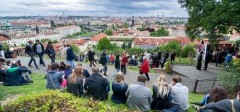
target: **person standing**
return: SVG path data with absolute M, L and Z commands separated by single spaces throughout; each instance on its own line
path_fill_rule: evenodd
M 167 50 L 165 54 L 166 61 L 169 57 L 169 51 Z
M 31 63 L 33 62 L 36 68 L 36 69 L 40 69 L 38 68 L 34 55 L 35 57 L 35 53 L 33 49 L 33 43 L 34 42 L 30 41 L 29 40 L 28 45 L 26 45 L 25 49 L 25 53 L 31 57 L 31 58 L 28 64 L 29 67 L 32 67 Z
M 73 59 L 74 61 L 75 57 L 73 50 L 69 44 L 67 46 L 66 56 L 67 54 L 66 63 L 71 65 L 71 69 L 73 69 L 75 67 Z
M 3 59 L 5 59 L 5 57 L 2 44 L 0 42 L 0 54 Z
M 145 112 L 150 110 L 152 99 L 152 95 L 151 91 L 148 87 L 147 88 L 145 84 L 146 78 L 144 75 L 139 75 L 138 78 L 138 82 L 137 84 L 133 84 L 129 86 L 125 94 L 127 96 L 127 100 L 126 103 L 128 107 L 137 109 Z
M 39 42 L 41 41 L 37 40 L 36 41 L 36 42 L 33 46 L 34 53 L 35 52 L 38 56 L 40 60 L 39 61 L 40 65 L 41 63 L 45 68 L 45 64 L 43 60 L 44 48 L 43 44 Z
M 51 63 L 55 62 L 55 56 L 56 54 L 54 48 L 52 44 L 52 42 L 48 42 L 48 44 L 45 50 L 45 53 L 48 54 L 48 55 L 52 62 Z
M 173 64 L 175 60 L 176 54 L 174 51 L 171 55 L 170 60 L 173 68 Z
M 208 63 L 212 60 L 212 56 L 210 52 L 208 51 L 205 57 L 204 68 L 204 70 L 207 70 L 208 66 Z
M 202 61 L 202 57 L 203 53 L 202 50 L 198 56 L 197 61 L 197 65 L 196 69 L 201 70 Z
M 95 58 L 94 60 L 95 52 L 92 50 L 94 49 L 92 49 L 88 51 L 88 57 L 90 64 L 89 66 L 92 67 L 92 64 L 95 68 L 97 66 L 94 64 Z
M 148 73 L 149 73 L 149 65 L 148 61 L 146 57 L 143 57 L 143 62 L 140 68 L 142 74 L 143 72 L 146 76 L 148 81 L 150 80 Z
M 107 73 L 107 56 L 106 58 L 107 54 L 106 51 L 103 51 L 102 55 L 101 53 L 100 61 L 100 65 L 101 63 L 104 68 L 104 75 L 107 76 L 106 71 Z
M 125 52 L 122 57 L 121 64 L 121 72 L 124 74 L 126 74 L 126 65 L 128 61 L 126 54 L 126 52 Z

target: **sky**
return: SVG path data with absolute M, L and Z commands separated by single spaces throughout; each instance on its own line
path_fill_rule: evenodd
M 118 16 L 122 17 L 133 16 L 155 16 L 159 15 L 161 18 L 164 14 L 164 17 L 188 17 L 188 15 L 185 9 L 181 8 L 177 1 L 178 0 L 0 0 L 1 4 L 0 11 L 0 16 L 38 16 L 36 15 L 44 16 L 48 16 L 63 15 L 63 11 L 65 16 L 71 15 L 72 16 Z

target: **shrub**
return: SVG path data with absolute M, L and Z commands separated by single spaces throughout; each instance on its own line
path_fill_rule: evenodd
M 122 108 L 124 109 L 119 110 L 111 106 L 105 102 L 100 102 L 92 100 L 93 99 L 88 100 L 84 98 L 77 98 L 74 96 L 68 93 L 62 93 L 58 91 L 57 91 L 48 90 L 41 93 L 22 96 L 20 97 L 16 100 L 8 104 L 3 107 L 3 112 L 29 112 L 27 111 L 36 112 L 42 112 L 40 111 L 47 112 L 79 112 L 77 111 L 86 112 L 118 112 L 116 111 L 128 112 L 129 110 Z
M 182 53 L 181 56 L 181 57 L 186 58 L 187 58 L 190 53 L 194 56 L 195 54 L 195 50 L 194 46 L 196 45 L 193 44 L 190 44 L 186 45 L 183 49 L 181 53 Z

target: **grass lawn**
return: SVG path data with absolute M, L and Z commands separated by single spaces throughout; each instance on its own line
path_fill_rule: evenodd
M 139 70 L 138 66 L 127 66 L 127 70 L 138 71 L 139 71 Z M 150 73 L 157 73 L 154 69 L 150 69 Z
M 191 62 L 190 58 L 182 58 L 176 57 L 175 62 L 174 60 L 174 64 L 178 64 L 191 65 L 196 65 L 197 64 L 197 60 L 194 59 L 193 58 Z
M 24 95 L 25 94 L 35 94 L 42 91 L 46 90 L 45 86 L 46 82 L 46 80 L 44 79 L 42 74 L 32 74 L 32 77 L 34 81 L 34 83 L 31 83 L 27 85 L 19 86 L 6 86 L 0 85 L 0 101 L 4 100 L 9 97 L 20 94 Z M 122 104 L 116 104 L 112 102 L 111 101 L 110 97 L 112 93 L 111 91 L 109 97 L 107 101 L 103 101 L 105 102 L 111 106 L 119 109 L 123 109 L 126 108 L 126 105 Z M 190 93 L 189 98 L 189 102 L 194 102 L 201 101 L 201 100 L 203 97 L 203 95 L 196 94 L 192 93 Z M 190 105 L 190 107 L 187 112 L 195 112 L 195 111 Z

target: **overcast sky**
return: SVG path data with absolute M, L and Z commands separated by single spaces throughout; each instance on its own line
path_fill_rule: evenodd
M 182 9 L 178 3 L 177 0 L 1 0 L 0 15 L 1 16 L 23 16 L 23 15 L 27 16 L 31 15 L 38 16 L 36 15 L 45 16 L 49 16 L 62 15 L 64 11 L 65 15 L 66 15 L 89 16 L 104 16 L 108 15 L 113 16 L 157 16 L 157 15 L 161 16 L 164 14 L 165 17 L 187 17 L 188 15 L 185 9 Z

